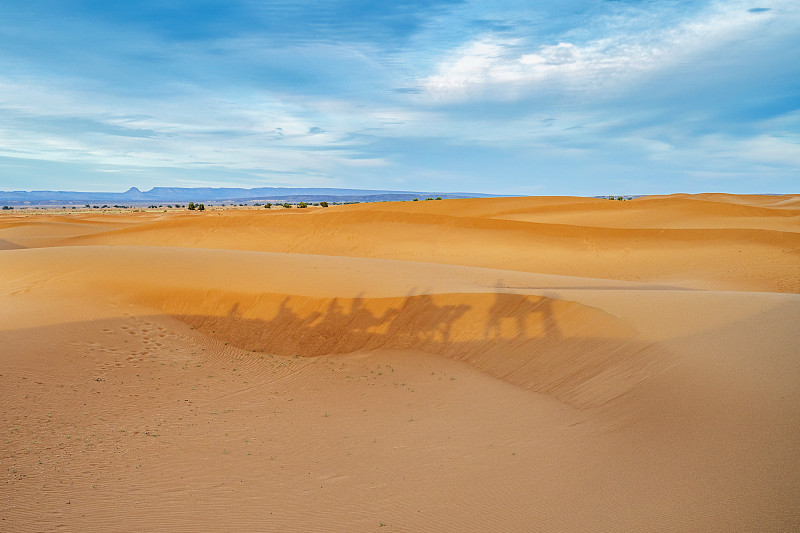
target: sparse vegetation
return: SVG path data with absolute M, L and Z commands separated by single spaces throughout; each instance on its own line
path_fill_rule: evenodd
M 319 202 L 319 205 L 324 208 L 328 207 L 328 202 L 324 201 L 320 201 L 322 202 Z
M 301 201 L 298 205 L 298 208 L 307 208 L 307 204 L 305 202 Z

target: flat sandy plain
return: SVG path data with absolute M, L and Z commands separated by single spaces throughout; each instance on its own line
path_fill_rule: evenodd
M 647 197 L 624 202 L 583 198 L 512 198 L 365 204 L 313 209 L 36 214 L 13 211 L 0 216 L 1 531 L 800 531 L 800 196 L 714 195 Z

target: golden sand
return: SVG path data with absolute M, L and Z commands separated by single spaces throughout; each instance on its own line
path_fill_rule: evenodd
M 648 197 L 623 202 L 583 198 L 510 198 L 364 204 L 302 210 L 228 210 L 110 213 L 5 213 L 0 216 L 0 373 L 3 473 L 0 531 L 797 531 L 800 521 L 800 196 L 739 196 L 715 194 Z

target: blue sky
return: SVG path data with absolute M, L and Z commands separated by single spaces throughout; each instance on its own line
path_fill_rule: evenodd
M 158 186 L 303 186 L 545 195 L 652 194 L 679 192 L 800 192 L 800 3 L 795 0 L 442 0 L 300 0 L 296 1 L 232 0 L 105 0 L 4 0 L 0 13 L 0 190 L 84 190 L 111 191 Z

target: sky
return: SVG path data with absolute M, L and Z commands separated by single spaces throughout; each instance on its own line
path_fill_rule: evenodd
M 800 3 L 796 0 L 281 0 L 3 0 L 0 10 L 0 190 L 124 191 L 131 187 L 327 187 L 532 195 L 664 194 L 681 192 L 800 193 Z

